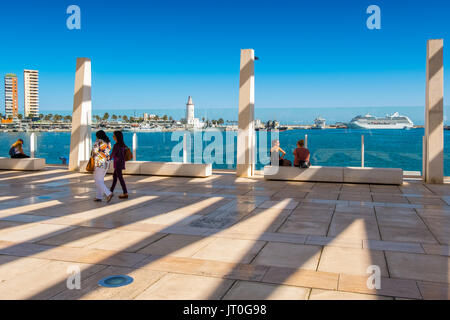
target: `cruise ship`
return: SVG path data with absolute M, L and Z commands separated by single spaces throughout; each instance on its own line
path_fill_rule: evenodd
M 413 122 L 406 116 L 399 115 L 396 111 L 393 115 L 386 115 L 386 117 L 381 118 L 375 117 L 369 114 L 362 116 L 360 115 L 352 119 L 348 126 L 355 129 L 408 129 L 413 127 Z
M 321 117 L 314 119 L 314 125 L 310 128 L 315 129 L 324 129 L 326 126 L 326 120 Z

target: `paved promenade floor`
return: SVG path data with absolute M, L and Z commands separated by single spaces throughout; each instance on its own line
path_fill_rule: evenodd
M 0 299 L 311 299 L 449 299 L 450 185 L 426 185 L 420 181 L 408 180 L 401 186 L 366 185 L 264 181 L 261 176 L 250 179 L 236 178 L 232 172 L 218 171 L 211 177 L 204 179 L 139 176 L 126 176 L 130 194 L 130 200 L 119 200 L 120 184 L 110 204 L 93 202 L 94 184 L 92 175 L 70 172 L 56 165 L 41 172 L 14 172 L 0 171 Z M 127 274 L 135 279 L 129 286 L 114 289 L 99 287 L 97 282 L 105 276 Z M 381 273 L 380 289 L 371 289 L 367 284 L 369 266 L 375 266 Z M 67 289 L 67 279 L 78 267 L 81 271 L 81 290 Z M 113 177 L 107 176 L 107 186 Z

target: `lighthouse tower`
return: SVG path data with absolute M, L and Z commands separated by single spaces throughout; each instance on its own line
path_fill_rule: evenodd
M 194 125 L 195 120 L 194 119 L 194 106 L 193 101 L 191 96 L 189 96 L 188 101 L 186 105 L 186 123 L 191 126 Z

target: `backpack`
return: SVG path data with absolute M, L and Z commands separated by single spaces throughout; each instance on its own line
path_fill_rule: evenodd
M 307 162 L 303 161 L 300 162 L 300 167 L 303 168 L 309 168 L 310 166 L 311 165 Z
M 15 155 L 15 148 L 13 147 L 11 147 L 9 151 L 9 153 L 10 157 L 16 156 Z

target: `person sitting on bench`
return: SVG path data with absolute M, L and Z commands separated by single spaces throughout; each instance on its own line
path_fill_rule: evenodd
M 9 151 L 9 154 L 11 158 L 31 158 L 23 152 L 23 144 L 24 143 L 22 139 L 19 139 L 12 145 Z
M 297 143 L 297 148 L 293 151 L 294 157 L 294 165 L 295 167 L 304 168 L 309 168 L 310 166 L 310 153 L 308 149 L 304 147 L 304 140 L 299 140 Z
M 286 153 L 280 146 L 280 144 L 279 140 L 273 140 L 272 142 L 271 155 L 271 164 L 272 166 L 276 166 L 278 162 L 278 166 L 291 166 L 292 164 L 290 160 L 284 159 L 284 157 Z M 281 152 L 281 157 L 280 155 Z

